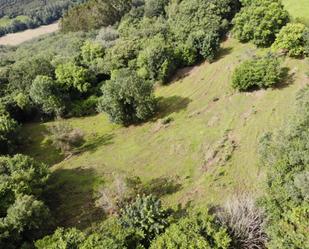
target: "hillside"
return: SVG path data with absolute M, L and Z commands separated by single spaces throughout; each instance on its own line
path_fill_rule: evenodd
M 277 88 L 246 93 L 236 93 L 230 86 L 232 70 L 242 61 L 258 52 L 252 45 L 240 43 L 232 39 L 223 43 L 220 56 L 217 61 L 211 64 L 205 63 L 195 67 L 180 70 L 172 83 L 165 87 L 157 87 L 156 94 L 160 99 L 160 111 L 154 120 L 142 125 L 123 128 L 111 124 L 105 115 L 71 119 L 66 121 L 87 133 L 87 142 L 80 154 L 57 164 L 61 158 L 56 151 L 43 143 L 47 125 L 51 123 L 26 125 L 25 131 L 31 141 L 24 152 L 53 166 L 53 171 L 58 172 L 54 185 L 59 186 L 61 219 L 67 225 L 76 223 L 76 219 L 87 219 L 89 214 L 90 196 L 95 197 L 99 182 L 108 185 L 112 174 L 116 173 L 139 176 L 144 182 L 166 176 L 172 176 L 180 186 L 174 194 L 164 197 L 166 204 L 184 203 L 191 201 L 205 205 L 207 203 L 219 203 L 232 193 L 247 189 L 260 193 L 265 168 L 259 167 L 257 148 L 259 138 L 263 133 L 279 127 L 293 109 L 296 92 L 309 82 L 305 74 L 308 66 L 305 61 L 287 59 L 285 65 L 290 69 L 288 82 L 282 82 Z M 173 121 L 167 125 L 162 125 L 161 120 L 167 117 L 172 117 Z

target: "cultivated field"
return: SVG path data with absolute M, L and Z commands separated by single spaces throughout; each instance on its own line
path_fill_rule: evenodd
M 6 45 L 15 46 L 27 41 L 45 34 L 56 32 L 59 28 L 59 24 L 57 23 L 53 23 L 55 24 L 46 25 L 33 29 L 28 29 L 28 30 L 16 33 L 9 34 L 2 37 L 0 37 L 0 45 Z

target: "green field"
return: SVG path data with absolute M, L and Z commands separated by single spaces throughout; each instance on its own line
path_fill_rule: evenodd
M 230 87 L 232 71 L 242 61 L 258 52 L 252 44 L 239 44 L 236 40 L 230 39 L 223 43 L 219 58 L 212 64 L 204 63 L 198 66 L 180 70 L 170 85 L 156 88 L 156 94 L 159 100 L 159 110 L 155 118 L 146 124 L 126 128 L 111 124 L 104 114 L 83 118 L 76 118 L 60 122 L 68 122 L 86 132 L 86 144 L 80 149 L 80 153 L 66 160 L 53 148 L 44 142 L 47 127 L 51 123 L 39 124 L 29 124 L 23 129 L 29 140 L 24 152 L 49 164 L 55 173 L 52 179 L 53 189 L 57 199 L 53 201 L 55 215 L 63 225 L 79 224 L 79 228 L 90 223 L 98 214 L 94 204 L 97 187 L 109 183 L 115 173 L 140 177 L 144 181 L 157 180 L 165 176 L 173 178 L 178 185 L 173 194 L 166 195 L 163 199 L 166 205 L 174 205 L 191 201 L 196 204 L 219 203 L 230 194 L 245 190 L 251 190 L 256 193 L 261 193 L 265 170 L 259 166 L 257 148 L 259 138 L 262 134 L 279 126 L 286 119 L 293 108 L 296 92 L 309 82 L 306 75 L 308 64 L 303 60 L 285 59 L 284 64 L 289 70 L 287 79 L 274 89 L 262 90 L 245 93 L 237 93 Z M 162 125 L 162 119 L 170 117 L 174 120 L 167 125 Z
M 309 1 L 307 0 L 296 0 L 298 1 L 292 0 L 282 0 L 286 8 L 290 13 L 291 16 L 295 19 L 299 19 L 303 21 L 307 24 L 309 25 L 309 16 L 308 18 L 309 10 Z

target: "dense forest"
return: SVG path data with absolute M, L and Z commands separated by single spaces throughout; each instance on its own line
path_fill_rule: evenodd
M 61 22 L 61 32 L 15 47 L 0 47 L 0 248 L 36 248 L 40 249 L 75 248 L 88 249 L 92 248 L 165 249 L 265 249 L 309 249 L 309 175 L 308 148 L 309 114 L 309 87 L 304 85 L 295 98 L 295 107 L 291 116 L 286 115 L 286 123 L 258 138 L 258 151 L 261 167 L 266 170 L 262 194 L 255 196 L 249 192 L 237 193 L 223 204 L 195 207 L 189 203 L 170 206 L 162 204 L 163 192 L 169 193 L 178 187 L 168 180 L 158 181 L 143 181 L 137 176 L 113 175 L 108 187 L 102 190 L 97 202 L 104 215 L 82 229 L 77 223 L 72 226 L 63 226 L 54 213 L 62 211 L 55 208 L 57 200 L 53 183 L 55 173 L 45 164 L 27 155 L 21 154 L 28 141 L 23 129 L 26 124 L 58 121 L 50 126 L 47 142 L 68 158 L 83 152 L 85 140 L 83 132 L 62 122 L 66 119 L 91 116 L 100 113 L 106 114 L 110 122 L 129 129 L 151 121 L 160 113 L 159 100 L 155 93 L 156 89 L 168 86 L 180 69 L 196 66 L 206 61 L 210 65 L 220 60 L 222 43 L 232 37 L 243 43 L 250 43 L 258 51 L 248 59 L 239 61 L 231 76 L 230 86 L 238 95 L 251 93 L 255 91 L 280 89 L 280 83 L 289 80 L 285 60 L 293 59 L 304 60 L 309 56 L 309 28 L 301 22 L 292 22 L 288 12 L 280 0 L 110 0 L 60 1 L 17 1 L 15 5 L 3 5 L 0 15 L 12 18 L 23 15 L 29 17 L 29 23 L 19 24 L 29 27 L 50 23 L 63 15 Z M 220 164 L 229 161 L 234 146 L 233 142 L 228 148 L 218 145 L 226 153 Z M 163 126 L 173 122 L 170 116 L 161 121 Z M 4 28 L 1 34 L 15 31 Z M 213 98 L 215 104 L 219 99 Z
M 69 8 L 81 3 L 85 0 L 62 0 L 52 1 L 46 0 L 42 1 L 36 0 L 26 0 L 12 1 L 0 0 L 0 36 L 10 33 L 21 31 L 26 29 L 33 28 L 43 25 L 49 24 L 54 22 L 61 18 L 63 15 Z

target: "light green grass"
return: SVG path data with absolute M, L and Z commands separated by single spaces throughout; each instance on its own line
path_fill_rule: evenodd
M 307 0 L 282 0 L 283 3 L 290 14 L 294 19 L 298 19 L 309 25 L 309 1 Z
M 84 118 L 78 118 L 65 121 L 83 130 L 87 135 L 87 145 L 82 153 L 51 167 L 53 171 L 58 172 L 65 171 L 71 173 L 59 174 L 54 183 L 69 184 L 71 188 L 64 188 L 61 193 L 59 201 L 66 218 L 61 217 L 62 220 L 73 221 L 71 212 L 73 208 L 70 203 L 75 203 L 74 209 L 79 211 L 78 206 L 82 208 L 81 213 L 90 214 L 84 209 L 85 195 L 94 195 L 98 184 L 101 180 L 108 184 L 115 172 L 138 176 L 144 181 L 166 176 L 178 178 L 182 188 L 177 192 L 164 197 L 164 202 L 168 205 L 174 205 L 191 201 L 196 204 L 220 203 L 229 195 L 238 191 L 251 190 L 261 194 L 262 189 L 261 184 L 264 178 L 264 169 L 259 167 L 257 151 L 258 138 L 265 132 L 272 130 L 281 125 L 293 108 L 296 92 L 308 82 L 305 72 L 308 67 L 305 61 L 288 59 L 284 65 L 290 68 L 290 74 L 295 74 L 291 80 L 292 84 L 282 83 L 278 88 L 245 93 L 235 92 L 230 86 L 232 72 L 239 63 L 257 52 L 251 44 L 241 44 L 231 39 L 222 44 L 221 58 L 211 64 L 206 63 L 178 73 L 182 78 L 174 81 L 170 85 L 156 88 L 156 94 L 160 100 L 160 111 L 155 119 L 142 125 L 133 126 L 126 128 L 111 124 L 105 115 L 100 115 Z M 42 146 L 43 135 L 37 135 L 37 131 L 50 124 L 30 124 L 25 127 L 25 131 L 32 140 L 27 147 L 26 152 L 41 160 L 51 163 L 59 158 L 53 149 Z M 234 141 L 237 146 L 234 152 L 230 153 L 231 159 L 222 163 L 205 163 L 207 157 L 213 150 L 218 150 L 218 155 L 214 161 L 228 149 L 228 144 Z M 175 120 L 168 126 L 162 127 L 159 118 L 170 116 Z M 226 133 L 230 135 L 226 147 L 219 146 Z M 70 182 L 73 173 L 75 181 Z M 79 176 L 84 181 L 78 181 Z

